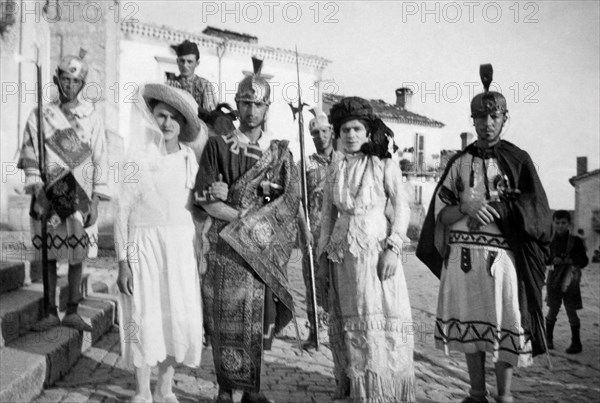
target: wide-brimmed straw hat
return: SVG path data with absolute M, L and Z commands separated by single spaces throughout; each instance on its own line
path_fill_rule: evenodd
M 180 130 L 179 141 L 188 142 L 194 141 L 200 135 L 206 137 L 208 132 L 207 125 L 197 117 L 198 107 L 197 103 L 189 93 L 183 90 L 171 87 L 165 84 L 155 83 L 144 85 L 144 87 L 142 95 L 147 105 L 151 110 L 157 100 L 169 105 L 180 113 L 184 117 L 185 121 Z

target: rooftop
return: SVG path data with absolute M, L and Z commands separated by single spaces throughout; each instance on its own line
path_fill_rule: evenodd
M 268 59 L 292 64 L 296 64 L 296 54 L 294 50 L 257 45 L 252 38 L 257 38 L 249 35 L 211 27 L 208 34 L 173 29 L 169 27 L 139 22 L 121 22 L 121 31 L 126 37 L 134 35 L 143 36 L 173 44 L 178 44 L 187 39 L 197 44 L 202 48 L 220 48 L 225 46 L 228 51 L 252 55 L 264 59 Z M 323 70 L 332 61 L 316 55 L 303 53 L 298 53 L 298 60 L 300 65 Z
M 202 32 L 204 34 L 222 38 L 231 40 L 235 40 L 243 42 L 258 44 L 258 38 L 255 36 L 243 33 L 241 33 L 225 29 L 216 28 L 216 27 L 207 26 Z
M 422 115 L 417 114 L 399 106 L 387 103 L 382 100 L 368 100 L 376 114 L 384 121 L 391 121 L 397 123 L 433 127 L 441 128 L 445 126 L 445 124 Z M 340 101 L 345 96 L 328 93 L 323 93 L 323 103 L 330 106 Z
M 596 175 L 600 175 L 600 169 L 595 169 L 597 170 L 587 172 L 573 177 L 569 179 L 569 183 L 570 182 L 572 186 L 575 186 L 575 183 L 583 179 L 591 177 Z

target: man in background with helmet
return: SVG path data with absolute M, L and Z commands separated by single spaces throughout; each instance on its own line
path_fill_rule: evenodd
M 38 134 L 38 113 L 37 108 L 32 111 L 26 125 L 18 166 L 25 171 L 25 192 L 32 195 L 30 215 L 32 226 L 32 241 L 35 248 L 40 250 L 42 245 L 41 230 L 41 219 L 48 220 L 48 282 L 49 304 L 46 316 L 31 328 L 35 331 L 42 331 L 61 325 L 84 331 L 91 331 L 91 326 L 77 314 L 78 304 L 82 298 L 81 285 L 83 262 L 87 255 L 91 240 L 85 228 L 95 225 L 98 215 L 98 204 L 100 200 L 110 201 L 110 192 L 106 181 L 108 165 L 104 125 L 99 114 L 95 110 L 92 104 L 81 102 L 77 97 L 84 87 L 88 72 L 88 65 L 83 59 L 83 50 L 79 57 L 70 55 L 63 57 L 58 66 L 53 80 L 59 91 L 59 100 L 43 106 L 43 131 L 46 156 L 46 183 L 42 182 L 39 165 Z M 69 259 L 68 282 L 68 302 L 65 316 L 59 320 L 56 302 L 57 259 Z

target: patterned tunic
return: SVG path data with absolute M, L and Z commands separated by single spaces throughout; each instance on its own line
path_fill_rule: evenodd
M 170 83 L 170 85 L 184 90 L 190 93 L 197 102 L 199 107 L 209 112 L 213 111 L 218 103 L 218 98 L 215 87 L 207 80 L 194 74 L 190 80 L 180 75 L 176 77 L 174 81 Z
M 330 164 L 337 159 L 343 158 L 343 154 L 335 150 L 328 156 L 322 156 L 316 153 L 309 156 L 306 166 L 306 170 L 309 216 L 312 236 L 314 241 L 318 241 L 321 229 L 321 222 L 324 190 L 327 184 L 327 174 Z M 306 289 L 306 298 L 307 312 L 309 317 L 313 314 L 312 297 L 309 272 L 310 272 L 310 264 L 308 260 L 308 255 L 303 256 L 303 277 Z M 313 262 L 315 266 L 315 272 L 317 269 L 318 259 L 316 253 L 316 248 L 313 248 Z M 322 306 L 322 296 L 317 293 L 317 303 Z M 298 170 L 302 167 L 298 163 Z
M 288 240 L 296 238 L 296 222 L 299 204 L 295 167 L 285 141 L 272 141 L 268 149 L 261 149 L 257 143 L 251 143 L 244 134 L 237 130 L 225 136 L 210 137 L 201 159 L 196 184 L 197 197 L 206 197 L 206 189 L 221 176 L 229 186 L 227 205 L 239 211 L 249 209 L 245 216 L 230 222 L 213 217 L 204 242 L 208 242 L 207 271 L 202 284 L 202 294 L 207 328 L 210 332 L 217 380 L 220 387 L 258 392 L 260 383 L 263 349 L 269 349 L 275 333 L 288 323 L 292 316 L 293 303 L 287 279 L 286 269 L 294 243 Z M 261 184 L 264 180 L 282 185 L 284 193 L 265 205 Z
M 494 361 L 503 361 L 515 366 L 527 366 L 532 364 L 531 335 L 522 328 L 518 297 L 517 275 L 514 255 L 505 237 L 495 222 L 475 229 L 468 228 L 469 217 L 465 216 L 450 226 L 447 240 L 449 252 L 441 278 L 436 320 L 435 339 L 436 347 L 447 352 L 453 350 L 467 353 L 490 352 Z M 495 158 L 482 159 L 466 152 L 453 163 L 436 197 L 435 203 L 437 220 L 444 206 L 480 199 L 494 200 L 503 184 L 503 175 Z
M 78 263 L 83 259 L 91 239 L 83 229 L 84 221 L 89 211 L 92 195 L 96 195 L 102 200 L 110 200 L 110 193 L 107 181 L 108 171 L 108 164 L 104 126 L 100 117 L 91 104 L 81 103 L 70 109 L 66 109 L 57 103 L 43 105 L 43 127 L 46 156 L 46 167 L 47 181 L 45 192 L 50 204 L 48 235 L 49 259 L 68 258 L 71 263 Z M 35 185 L 41 183 L 40 169 L 38 161 L 38 129 L 37 108 L 31 114 L 26 125 L 18 166 L 25 171 L 25 191 L 32 194 Z M 33 244 L 37 249 L 41 248 L 41 225 L 38 215 L 31 209 Z M 33 207 L 36 195 L 31 201 Z

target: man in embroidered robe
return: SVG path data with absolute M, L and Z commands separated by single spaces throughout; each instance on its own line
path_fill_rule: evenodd
M 201 159 L 195 187 L 196 203 L 212 217 L 212 224 L 207 233 L 209 248 L 207 259 L 207 272 L 203 280 L 202 289 L 206 322 L 210 331 L 215 368 L 219 387 L 218 403 L 232 402 L 232 389 L 244 390 L 242 403 L 265 403 L 270 401 L 259 391 L 263 349 L 269 349 L 274 335 L 288 323 L 292 317 L 293 305 L 286 270 L 296 235 L 296 222 L 300 201 L 297 172 L 287 142 L 274 140 L 268 145 L 262 143 L 262 129 L 269 106 L 270 86 L 260 74 L 260 62 L 255 60 L 255 72 L 240 83 L 235 97 L 240 116 L 240 127 L 225 136 L 214 136 L 209 139 Z
M 317 152 L 309 156 L 306 166 L 309 217 L 311 228 L 311 244 L 320 237 L 324 189 L 327 184 L 327 174 L 330 164 L 337 158 L 344 157 L 340 152 L 334 150 L 333 143 L 333 132 L 327 116 L 321 111 L 316 111 L 315 116 L 309 123 L 309 130 Z M 313 315 L 312 292 L 309 275 L 310 269 L 308 255 L 304 254 L 303 259 L 303 276 L 306 289 L 307 312 L 309 318 Z M 318 319 L 321 324 L 325 323 L 325 313 L 322 308 L 324 295 L 317 290 Z M 311 326 L 309 336 L 303 346 L 306 349 L 315 348 L 317 335 Z M 314 265 L 318 264 L 318 258 L 316 254 L 316 247 L 313 247 L 313 259 Z M 315 273 L 318 271 L 315 265 Z M 300 170 L 300 163 L 297 168 Z
M 195 43 L 186 40 L 180 44 L 171 46 L 175 51 L 177 55 L 177 63 L 180 75 L 169 81 L 169 85 L 180 88 L 190 93 L 199 105 L 198 115 L 204 121 L 209 113 L 216 109 L 218 102 L 218 97 L 215 88 L 211 82 L 195 74 L 196 70 L 200 64 L 200 55 L 198 47 Z
M 69 259 L 69 292 L 66 314 L 61 325 L 91 332 L 91 327 L 77 314 L 78 304 L 82 298 L 81 290 L 82 264 L 91 241 L 85 229 L 94 225 L 97 219 L 99 201 L 111 199 L 106 181 L 108 165 L 104 126 L 101 118 L 92 105 L 78 101 L 78 95 L 84 86 L 88 70 L 87 63 L 78 56 L 65 56 L 58 66 L 54 79 L 59 91 L 59 101 L 43 106 L 43 133 L 45 146 L 47 179 L 45 187 L 40 175 L 38 141 L 37 109 L 33 110 L 27 122 L 18 167 L 25 171 L 25 191 L 32 195 L 31 211 L 33 244 L 37 250 L 41 249 L 41 220 L 48 220 L 48 282 L 49 304 L 47 316 L 33 326 L 33 330 L 42 331 L 61 324 L 56 306 L 57 259 Z

